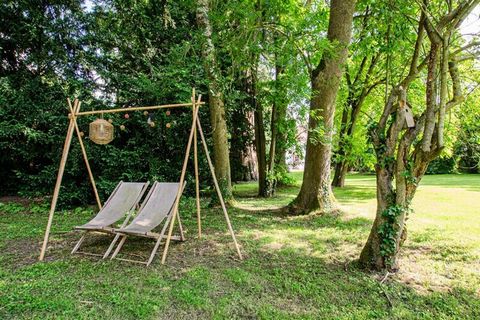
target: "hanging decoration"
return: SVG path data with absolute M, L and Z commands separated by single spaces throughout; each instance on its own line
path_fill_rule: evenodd
M 147 119 L 147 123 L 151 128 L 155 127 L 155 123 L 153 119 L 154 119 L 154 113 L 151 113 L 146 111 L 145 110 L 144 115 L 149 117 Z
M 113 139 L 114 129 L 113 125 L 109 122 L 103 119 L 103 117 L 90 123 L 89 128 L 89 137 L 94 143 L 102 145 L 110 143 Z

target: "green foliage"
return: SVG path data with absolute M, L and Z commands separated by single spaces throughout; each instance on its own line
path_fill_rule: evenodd
M 82 8 L 82 1 L 62 1 L 49 4 L 18 2 L 1 4 L 1 18 L 10 28 L 1 30 L 5 59 L 0 70 L 0 160 L 2 184 L 0 194 L 18 194 L 35 197 L 50 194 L 53 187 L 68 123 L 65 97 L 78 97 L 83 101 L 82 110 L 190 101 L 191 87 L 197 87 L 197 92 L 206 93 L 202 67 L 197 62 L 198 53 L 191 27 L 194 22 L 191 2 L 160 4 L 153 2 L 135 2 L 132 6 L 123 1 L 108 1 L 96 4 L 88 11 Z M 153 112 L 147 116 L 140 112 L 131 112 L 127 121 L 122 114 L 107 115 L 116 128 L 114 141 L 106 146 L 98 146 L 84 139 L 101 198 L 105 199 L 119 180 L 178 180 L 191 121 L 191 114 L 182 110 L 172 109 L 168 117 L 164 111 Z M 92 202 L 93 198 L 76 136 L 73 140 L 59 201 L 60 206 Z M 209 183 L 205 158 L 200 151 L 200 168 L 203 184 Z M 88 123 L 96 118 L 91 116 L 79 119 L 80 130 L 88 137 Z M 210 131 L 207 109 L 201 108 L 201 116 L 205 132 Z M 156 123 L 153 128 L 146 123 L 149 116 Z M 187 181 L 192 181 L 193 168 L 188 173 Z M 193 184 L 187 183 L 187 192 L 192 192 Z M 119 128 L 123 125 L 127 128 L 123 131 Z
M 462 107 L 466 111 L 462 112 L 458 112 L 459 123 L 458 124 L 459 130 L 453 149 L 455 158 L 458 159 L 458 167 L 459 171 L 471 173 L 480 173 L 480 108 L 478 107 L 480 99 L 480 93 L 478 88 L 473 94 L 469 96 Z
M 309 127 L 309 138 L 311 143 L 315 145 L 320 144 L 324 145 L 329 144 L 332 142 L 327 134 L 329 129 L 325 125 L 323 120 L 323 116 L 321 114 L 321 110 L 310 110 L 310 116 L 315 122 L 315 127 Z
M 385 263 L 388 267 L 392 266 L 393 260 L 395 256 L 398 249 L 397 245 L 398 229 L 399 222 L 398 219 L 405 211 L 408 211 L 408 208 L 398 205 L 389 205 L 382 213 L 382 217 L 384 218 L 384 222 L 380 225 L 378 229 L 378 233 L 380 238 L 380 254 L 385 258 Z
M 429 164 L 427 169 L 426 174 L 446 174 L 453 173 L 457 172 L 457 159 L 454 157 L 443 156 L 433 160 Z

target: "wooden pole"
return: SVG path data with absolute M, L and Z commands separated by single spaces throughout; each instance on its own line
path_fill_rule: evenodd
M 201 215 L 200 203 L 199 184 L 199 170 L 198 165 L 197 136 L 197 132 L 196 127 L 195 125 L 194 134 L 194 138 L 193 142 L 194 146 L 194 164 L 195 178 L 196 198 L 197 220 L 198 233 L 198 237 L 201 238 L 202 236 Z M 199 108 L 195 106 L 192 111 L 195 112 Z M 194 98 L 193 96 L 192 99 L 192 103 L 195 103 Z M 201 95 L 200 94 L 199 101 L 201 97 Z
M 167 108 L 183 107 L 187 107 L 192 106 L 192 103 L 183 103 L 179 104 L 172 104 L 153 106 L 134 107 L 126 108 L 108 109 L 100 110 L 88 111 L 80 112 L 76 112 L 76 116 L 90 115 L 99 114 L 113 113 L 126 112 L 136 111 L 153 110 Z M 204 102 L 201 102 L 200 105 L 204 104 Z
M 231 224 L 225 204 L 223 197 L 221 193 L 215 173 L 214 167 L 211 160 L 206 142 L 201 125 L 199 118 L 196 118 L 197 125 L 206 155 L 209 166 L 217 193 L 218 197 L 220 201 L 227 225 L 232 238 L 240 260 L 244 259 L 243 258 L 238 244 L 236 238 L 233 228 Z
M 177 194 L 173 209 L 173 217 L 171 220 L 165 245 L 162 257 L 161 264 L 165 264 L 166 258 L 168 251 L 170 242 L 172 235 L 173 229 L 178 211 L 179 204 L 181 195 L 183 191 L 183 185 L 184 181 L 191 147 L 193 139 L 194 131 L 196 127 L 196 123 L 198 112 L 198 108 L 195 107 L 195 101 L 193 104 L 193 110 L 194 110 L 191 129 L 188 141 L 185 155 L 182 169 L 180 179 L 180 185 Z M 195 95 L 195 89 L 193 89 L 192 94 L 193 98 Z
M 64 172 L 65 166 L 67 160 L 72 138 L 75 125 L 74 123 L 73 115 L 70 120 L 63 148 L 63 150 L 56 181 L 49 214 L 47 225 L 42 246 L 39 258 L 40 261 L 43 261 L 45 255 L 54 214 L 58 198 L 62 180 Z M 75 99 L 73 108 L 75 113 L 77 110 L 78 100 Z
M 80 110 L 81 102 L 78 103 L 78 106 L 76 112 L 74 112 L 69 98 L 67 98 L 68 105 L 71 111 L 72 117 L 79 142 L 84 160 L 88 173 L 89 177 L 94 193 L 99 210 L 103 209 L 102 208 L 102 205 L 99 197 L 95 182 L 91 169 L 86 151 L 83 141 L 83 139 L 80 132 L 75 114 Z

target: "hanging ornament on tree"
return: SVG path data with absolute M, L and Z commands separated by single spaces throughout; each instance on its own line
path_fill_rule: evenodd
M 124 117 L 125 119 L 129 119 L 129 117 L 130 117 L 128 113 L 125 113 Z
M 156 126 L 155 125 L 155 123 L 153 119 L 154 119 L 154 114 L 152 113 L 147 113 L 148 116 L 147 123 L 149 125 L 152 127 Z
M 125 125 L 120 125 L 119 129 L 120 127 L 120 130 L 125 131 L 126 128 Z
M 109 118 L 111 119 L 108 119 L 109 124 L 110 123 L 113 123 L 113 119 Z
M 166 112 L 166 116 L 170 116 L 171 113 L 170 110 L 167 110 Z
M 167 123 L 166 126 L 166 128 L 170 128 L 171 127 L 171 123 Z
M 150 115 L 147 120 L 147 124 L 151 126 L 152 127 L 156 126 L 155 125 L 155 123 L 152 119 Z
M 99 144 L 107 144 L 113 140 L 114 128 L 112 124 L 107 121 L 103 119 L 103 113 L 101 118 L 94 121 L 89 125 L 89 137 L 94 143 Z

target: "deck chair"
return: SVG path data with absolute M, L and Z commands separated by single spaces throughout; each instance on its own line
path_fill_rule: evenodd
M 162 239 L 166 238 L 165 233 L 168 226 L 173 216 L 173 208 L 180 185 L 180 183 L 163 183 L 155 182 L 145 199 L 140 208 L 137 215 L 128 226 L 121 228 L 115 229 L 115 233 L 120 234 L 122 238 L 110 259 L 115 259 L 126 240 L 128 236 L 135 236 L 155 239 L 156 243 L 147 262 L 120 258 L 116 258 L 120 260 L 145 264 L 149 267 L 158 249 Z M 180 231 L 180 236 L 172 236 L 171 239 L 184 241 L 184 237 L 183 230 L 179 215 L 177 215 Z M 151 231 L 156 228 L 162 226 L 159 233 Z
M 123 223 L 120 227 L 124 227 L 128 222 L 134 210 L 138 205 L 150 182 L 126 182 L 120 181 L 105 203 L 103 207 L 94 218 L 85 224 L 80 226 L 77 226 L 73 229 L 85 231 L 84 233 L 73 249 L 71 253 L 78 253 L 97 256 L 103 256 L 104 259 L 109 255 L 115 244 L 119 240 L 119 235 L 115 234 L 114 240 L 112 242 L 104 255 L 78 251 L 87 234 L 92 233 L 114 234 L 114 230 L 113 225 L 123 219 L 124 219 Z

